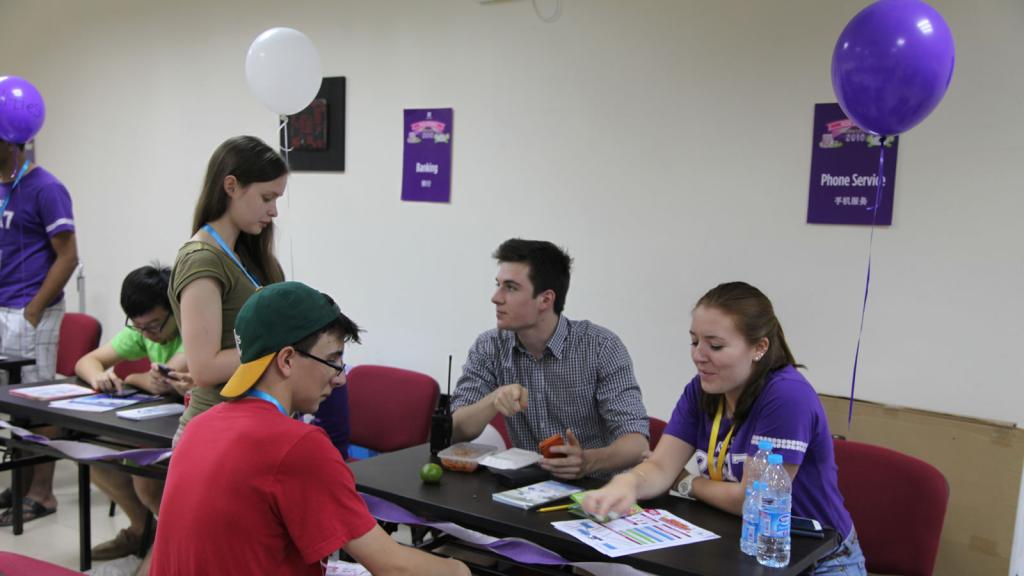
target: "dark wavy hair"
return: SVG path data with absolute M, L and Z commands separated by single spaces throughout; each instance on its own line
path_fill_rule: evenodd
M 220 145 L 210 158 L 202 190 L 195 209 L 192 230 L 193 235 L 204 225 L 220 217 L 227 211 L 229 200 L 224 184 L 225 177 L 233 175 L 242 187 L 258 182 L 269 182 L 289 173 L 289 168 L 281 155 L 258 138 L 250 136 L 238 136 L 229 139 Z M 241 232 L 236 242 L 235 251 L 244 264 L 263 285 L 284 281 L 283 271 L 273 252 L 274 240 L 274 224 L 270 223 L 258 236 Z
M 760 360 L 753 365 L 751 374 L 735 406 L 733 421 L 737 426 L 745 420 L 751 408 L 763 389 L 767 377 L 770 373 L 787 366 L 804 367 L 796 363 L 770 301 L 759 289 L 745 282 L 727 282 L 719 285 L 707 292 L 694 306 L 694 310 L 700 307 L 717 309 L 731 318 L 736 328 L 750 345 L 754 345 L 763 338 L 768 339 L 768 348 Z M 721 399 L 722 394 L 709 394 L 700 389 L 701 407 L 710 417 L 714 417 Z

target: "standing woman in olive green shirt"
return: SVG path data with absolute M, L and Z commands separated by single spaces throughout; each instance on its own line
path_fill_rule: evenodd
M 175 439 L 176 444 L 188 421 L 221 401 L 219 391 L 240 364 L 233 333 L 235 317 L 243 304 L 260 286 L 282 281 L 284 277 L 282 269 L 273 252 L 273 220 L 277 215 L 277 201 L 284 194 L 289 168 L 279 153 L 257 138 L 249 136 L 239 136 L 228 140 L 218 147 L 210 159 L 202 191 L 195 210 L 192 236 L 178 252 L 171 276 L 169 295 L 173 312 L 179 323 L 189 369 L 196 386 L 192 391 L 189 405 L 182 417 Z

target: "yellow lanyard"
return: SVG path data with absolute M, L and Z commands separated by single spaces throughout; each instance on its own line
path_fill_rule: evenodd
M 723 469 L 732 435 L 735 429 L 735 424 L 732 424 L 722 445 L 722 448 L 716 461 L 715 454 L 715 447 L 723 414 L 724 406 L 724 398 L 721 398 L 718 406 L 709 441 L 708 455 L 709 461 L 709 474 L 711 479 L 721 481 L 723 477 Z

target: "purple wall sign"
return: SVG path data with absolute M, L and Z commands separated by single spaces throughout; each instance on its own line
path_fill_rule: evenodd
M 453 108 L 442 109 L 408 109 L 404 111 L 403 137 L 404 141 L 403 177 L 402 182 L 402 201 L 450 202 L 450 196 L 453 120 Z
M 879 137 L 861 130 L 845 115 L 838 104 L 815 104 L 811 168 L 807 223 L 871 225 L 876 201 L 880 148 L 885 147 L 883 188 L 879 201 L 876 225 L 891 226 L 892 220 L 898 140 L 897 136 Z

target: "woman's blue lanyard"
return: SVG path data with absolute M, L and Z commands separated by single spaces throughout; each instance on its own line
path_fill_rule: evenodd
M 25 160 L 12 183 L 9 192 L 0 207 L 0 217 L 2 217 L 8 206 L 15 189 L 18 185 L 23 177 L 27 172 L 30 165 L 30 160 Z
M 287 417 L 290 417 L 281 403 L 273 396 L 260 390 L 250 390 L 245 395 L 245 397 L 251 397 L 265 401 L 275 405 L 280 412 Z
M 257 289 L 261 287 L 259 283 L 249 272 L 240 261 L 236 254 L 234 252 L 226 243 L 216 230 L 209 224 L 205 224 L 203 228 L 217 243 L 220 247 L 233 261 L 248 278 Z

